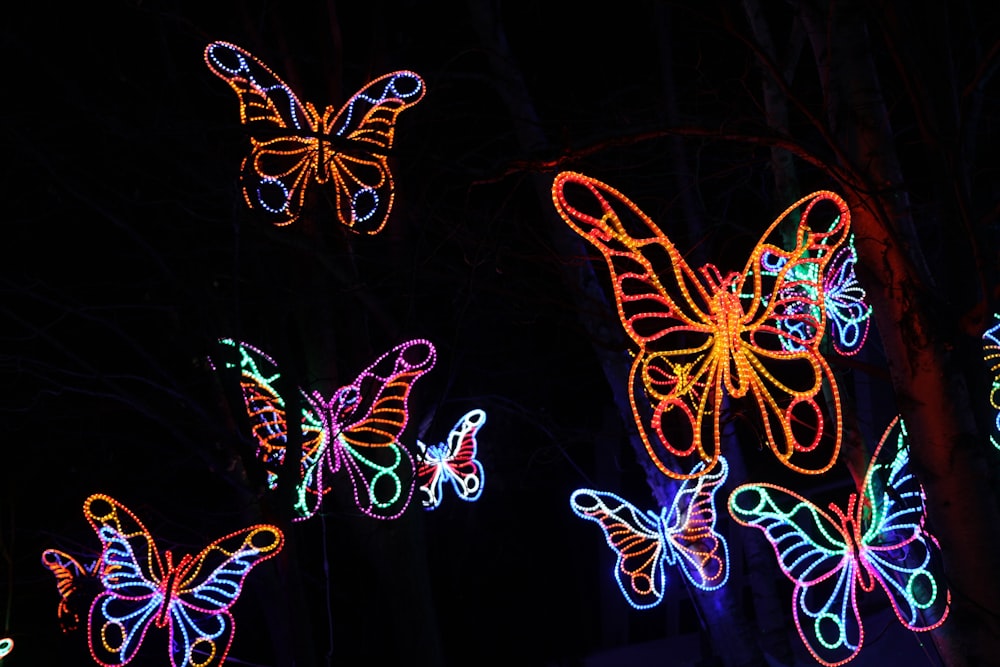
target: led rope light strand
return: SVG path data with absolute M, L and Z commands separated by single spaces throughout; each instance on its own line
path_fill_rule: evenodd
M 343 469 L 347 471 L 357 509 L 375 519 L 393 519 L 401 515 L 409 504 L 415 481 L 414 458 L 397 440 L 408 421 L 408 400 L 413 383 L 434 366 L 437 351 L 429 340 L 413 339 L 393 348 L 381 356 L 350 383 L 339 388 L 330 396 L 314 391 L 299 390 L 302 398 L 301 427 L 303 438 L 299 481 L 296 486 L 296 520 L 304 520 L 314 515 L 320 508 L 324 495 L 331 490 L 325 478 Z M 280 373 L 273 359 L 255 347 L 229 339 L 220 339 L 220 346 L 238 349 L 244 401 L 258 447 L 258 456 L 266 466 L 276 469 L 284 460 L 287 444 L 286 402 L 274 387 Z M 268 476 L 269 487 L 276 488 L 277 475 L 273 470 Z
M 986 330 L 982 336 L 984 361 L 988 364 L 991 375 L 991 386 L 989 400 L 991 405 L 995 412 L 993 431 L 990 435 L 990 442 L 1000 450 L 1000 442 L 997 437 L 1000 433 L 1000 314 L 994 314 L 994 319 L 998 320 L 994 325 Z
M 374 234 L 383 228 L 392 207 L 395 187 L 388 163 L 388 154 L 394 142 L 398 114 L 421 100 L 426 90 L 423 79 L 414 72 L 402 70 L 381 76 L 360 89 L 339 110 L 328 106 L 321 114 L 311 102 L 302 103 L 290 87 L 253 55 L 236 45 L 220 41 L 209 43 L 203 57 L 210 70 L 229 84 L 239 97 L 241 122 L 252 132 L 250 153 L 242 163 L 243 195 L 248 207 L 263 209 L 276 218 L 276 225 L 286 225 L 296 221 L 305 205 L 307 193 L 313 183 L 331 186 L 339 221 L 352 230 Z
M 169 629 L 168 654 L 172 667 L 215 667 L 225 662 L 235 630 L 234 620 L 229 610 L 242 592 L 243 582 L 251 569 L 279 552 L 283 545 L 283 534 L 275 525 L 257 524 L 215 540 L 195 556 L 188 554 L 175 561 L 172 551 L 160 552 L 152 536 L 139 519 L 121 503 L 104 494 L 93 494 L 84 502 L 84 514 L 102 543 L 101 580 L 105 590 L 92 602 L 88 620 L 88 639 L 91 655 L 98 664 L 109 667 L 127 664 L 136 656 L 151 626 Z
M 858 589 L 869 593 L 878 585 L 885 592 L 900 623 L 912 631 L 928 631 L 943 624 L 950 609 L 950 593 L 944 583 L 940 550 L 936 539 L 925 530 L 925 506 L 923 489 L 909 468 L 909 455 L 904 424 L 897 418 L 891 422 L 872 457 L 864 482 L 864 497 L 852 492 L 844 509 L 831 502 L 828 512 L 792 491 L 770 484 L 747 484 L 737 487 L 729 497 L 729 512 L 738 523 L 761 530 L 772 545 L 783 573 L 795 584 L 793 595 L 793 616 L 802 641 L 816 660 L 829 667 L 844 664 L 857 656 L 864 642 L 864 627 L 857 599 Z
M 725 585 L 729 571 L 728 547 L 725 539 L 716 529 L 716 493 L 728 475 L 728 465 L 724 456 L 720 456 L 713 471 L 683 481 L 669 508 L 664 508 L 658 513 L 648 510 L 644 512 L 614 493 L 584 489 L 574 491 L 570 499 L 571 508 L 579 517 L 596 522 L 602 528 L 608 545 L 617 555 L 614 576 L 625 599 L 636 609 L 646 609 L 660 603 L 664 595 L 666 583 L 665 565 L 676 565 L 692 584 L 705 591 L 715 590 Z
M 870 322 L 871 306 L 865 302 L 866 292 L 857 280 L 855 269 L 857 258 L 853 233 L 847 242 L 836 251 L 827 265 L 820 290 L 816 290 L 814 286 L 820 282 L 817 273 L 818 267 L 813 264 L 799 265 L 790 275 L 791 282 L 786 283 L 785 290 L 803 290 L 805 299 L 790 302 L 788 317 L 780 321 L 781 326 L 788 326 L 791 337 L 782 339 L 782 345 L 791 350 L 804 349 L 795 340 L 807 340 L 815 336 L 815 332 L 804 329 L 812 322 L 818 320 L 818 313 L 812 311 L 801 322 L 794 319 L 795 310 L 805 307 L 811 302 L 823 304 L 834 349 L 842 355 L 849 356 L 857 353 L 866 341 Z M 786 261 L 783 257 L 773 257 L 766 253 L 760 258 L 763 272 L 776 276 Z
M 0 659 L 2 659 L 11 653 L 13 649 L 14 645 L 14 640 L 10 638 L 4 638 L 0 640 Z
M 553 203 L 566 223 L 602 253 L 610 271 L 620 320 L 636 347 L 628 388 L 633 415 L 651 459 L 663 473 L 680 480 L 710 471 L 718 459 L 725 398 L 748 399 L 759 414 L 765 441 L 783 464 L 800 473 L 822 474 L 834 464 L 841 444 L 841 412 L 839 391 L 831 369 L 819 351 L 819 333 L 825 330 L 825 313 L 817 296 L 822 290 L 821 277 L 830 258 L 848 238 L 850 217 L 845 201 L 833 192 L 820 191 L 795 202 L 772 223 L 751 253 L 743 272 L 723 274 L 711 263 L 693 270 L 670 240 L 635 204 L 606 184 L 575 172 L 557 174 L 552 187 Z M 802 208 L 794 249 L 786 250 L 766 242 L 782 220 Z M 830 453 L 817 466 L 799 464 L 800 454 L 817 451 L 826 433 Z M 810 227 L 821 203 L 836 210 L 833 224 Z M 764 255 L 782 260 L 774 276 L 759 270 Z M 832 424 L 826 424 L 820 403 L 823 386 L 828 387 Z M 660 449 L 687 466 L 680 471 L 663 459 Z M 642 234 L 634 234 L 622 220 L 643 228 Z M 651 414 L 643 407 L 647 399 L 653 405 Z
M 459 499 L 471 502 L 478 500 L 481 495 L 485 480 L 483 466 L 476 458 L 478 448 L 477 435 L 486 420 L 486 413 L 480 409 L 474 409 L 462 416 L 450 431 L 446 442 L 429 446 L 417 439 L 418 452 L 417 473 L 423 508 L 427 510 L 437 509 L 442 500 L 444 483 L 449 482 Z

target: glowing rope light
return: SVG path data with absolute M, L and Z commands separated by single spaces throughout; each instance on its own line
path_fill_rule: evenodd
M 765 441 L 783 464 L 801 473 L 823 473 L 833 465 L 841 444 L 841 415 L 839 391 L 831 369 L 818 349 L 825 322 L 819 279 L 832 255 L 847 239 L 850 217 L 845 201 L 833 192 L 819 191 L 793 204 L 772 223 L 752 252 L 742 273 L 723 274 L 711 263 L 694 271 L 667 237 L 638 207 L 610 186 L 581 174 L 566 172 L 558 174 L 551 189 L 556 209 L 571 228 L 602 252 L 611 274 L 620 320 L 637 348 L 630 375 L 629 392 L 634 417 L 649 455 L 663 473 L 681 479 L 710 471 L 719 457 L 725 398 L 743 399 L 755 406 Z M 797 208 L 802 207 L 794 248 L 788 251 L 766 242 L 781 222 Z M 820 442 L 829 442 L 829 455 L 816 467 L 800 465 L 800 454 L 813 452 L 819 459 Z M 828 387 L 833 424 L 826 425 L 820 401 L 824 386 Z M 765 255 L 782 263 L 773 275 L 759 269 Z M 688 467 L 677 471 L 661 457 L 661 448 Z M 833 205 L 833 224 L 812 223 Z M 643 229 L 637 236 L 625 226 L 625 219 Z M 643 406 L 647 399 L 652 405 L 651 415 Z
M 321 506 L 323 497 L 330 489 L 324 477 L 346 468 L 358 509 L 374 518 L 391 519 L 398 517 L 408 506 L 414 486 L 414 463 L 410 453 L 397 441 L 407 422 L 409 394 L 414 382 L 434 366 L 437 351 L 429 340 L 413 339 L 390 349 L 349 383 L 327 397 L 318 391 L 300 391 L 302 399 L 301 424 L 303 438 L 295 507 L 299 521 L 311 517 Z M 280 374 L 273 359 L 255 347 L 229 339 L 221 339 L 222 347 L 238 350 L 244 401 L 258 447 L 258 457 L 269 469 L 268 484 L 276 489 L 278 470 L 284 460 L 287 444 L 286 402 L 274 386 Z
M 729 512 L 738 523 L 762 530 L 774 549 L 782 572 L 794 583 L 793 614 L 802 641 L 819 663 L 832 667 L 852 660 L 863 647 L 864 629 L 857 598 L 858 588 L 869 593 L 878 585 L 885 591 L 901 624 L 914 631 L 926 631 L 941 625 L 949 613 L 950 595 L 942 578 L 942 564 L 937 540 L 925 530 L 924 490 L 909 469 L 909 456 L 904 425 L 897 417 L 890 423 L 872 457 L 865 479 L 863 498 L 852 492 L 844 510 L 831 502 L 828 512 L 789 490 L 769 484 L 746 484 L 735 489 L 729 497 Z
M 0 660 L 10 654 L 13 649 L 14 645 L 13 639 L 9 638 L 0 639 Z
M 867 337 L 871 312 L 871 306 L 865 302 L 866 292 L 857 280 L 855 269 L 857 254 L 851 233 L 847 242 L 835 252 L 826 267 L 822 281 L 818 279 L 818 266 L 814 264 L 799 265 L 792 270 L 785 285 L 784 290 L 803 290 L 805 299 L 788 303 L 789 315 L 794 314 L 796 308 L 810 307 L 819 309 L 811 303 L 823 303 L 834 348 L 841 354 L 846 356 L 856 354 L 864 344 Z M 785 349 L 794 350 L 805 349 L 796 341 L 809 339 L 815 336 L 817 332 L 806 330 L 810 323 L 819 319 L 817 312 L 809 312 L 807 318 L 800 320 L 790 317 L 780 320 L 780 325 L 789 327 L 790 336 L 781 340 Z M 766 253 L 761 256 L 761 270 L 771 275 L 777 275 L 786 260 L 782 257 L 774 257 Z M 817 290 L 814 286 L 821 283 L 821 289 Z
M 584 489 L 574 490 L 570 500 L 573 511 L 582 518 L 592 520 L 602 527 L 608 545 L 617 554 L 614 576 L 625 599 L 636 609 L 645 609 L 658 604 L 664 596 L 666 581 L 665 565 L 676 565 L 691 583 L 707 592 L 725 586 L 729 571 L 728 547 L 724 537 L 716 531 L 716 492 L 728 476 L 728 465 L 724 456 L 720 456 L 717 465 L 712 471 L 683 481 L 669 508 L 663 508 L 658 514 L 648 510 L 643 512 L 614 493 Z
M 437 508 L 442 501 L 444 484 L 449 481 L 457 496 L 466 501 L 476 501 L 481 496 L 485 479 L 482 464 L 476 458 L 478 445 L 476 435 L 486 420 L 486 413 L 480 409 L 474 409 L 462 416 L 451 430 L 446 443 L 428 446 L 418 439 L 417 444 L 420 451 L 418 458 L 417 471 L 423 507 L 429 510 Z
M 990 436 L 990 440 L 994 446 L 1000 449 L 1000 442 L 997 437 L 1000 433 L 1000 320 L 983 333 L 983 349 L 984 359 L 989 366 L 990 372 L 992 374 L 989 401 L 995 412 L 995 418 L 994 429 Z M 1000 319 L 1000 314 L 994 314 L 994 318 Z
M 394 196 L 394 184 L 387 157 L 394 140 L 398 113 L 422 100 L 426 86 L 420 76 L 410 71 L 396 71 L 377 78 L 355 93 L 340 110 L 328 106 L 321 114 L 310 101 L 303 104 L 287 84 L 251 54 L 238 46 L 224 42 L 212 42 L 205 48 L 204 59 L 210 70 L 229 84 L 239 97 L 241 122 L 252 132 L 250 153 L 242 165 L 244 199 L 250 208 L 260 207 L 277 217 L 276 224 L 285 225 L 295 221 L 302 211 L 310 185 L 331 183 L 338 220 L 353 230 L 374 234 L 382 230 L 391 209 Z
M 50 570 L 55 577 L 57 590 L 60 596 L 60 600 L 57 610 L 57 615 L 63 632 L 71 632 L 76 630 L 80 621 L 79 614 L 71 607 L 70 602 L 80 591 L 82 587 L 81 582 L 99 583 L 99 573 L 98 569 L 101 564 L 100 560 L 95 561 L 89 568 L 84 567 L 73 557 L 57 549 L 47 549 L 43 552 L 41 560 L 44 566 Z
M 283 533 L 273 525 L 258 524 L 230 534 L 211 543 L 195 556 L 186 554 L 176 562 L 169 550 L 161 554 L 151 534 L 131 511 L 108 495 L 94 494 L 84 502 L 84 513 L 102 543 L 101 578 L 105 590 L 91 604 L 88 622 L 90 652 L 94 660 L 105 667 L 125 665 L 136 656 L 150 627 L 167 628 L 169 633 L 168 650 L 172 667 L 214 667 L 224 663 L 234 634 L 234 620 L 229 610 L 241 593 L 244 580 L 251 569 L 279 552 L 283 545 Z

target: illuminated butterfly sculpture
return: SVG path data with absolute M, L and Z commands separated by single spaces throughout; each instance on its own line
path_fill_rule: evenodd
M 107 667 L 125 665 L 136 656 L 151 626 L 169 629 L 168 650 L 172 667 L 214 667 L 224 663 L 234 634 L 234 620 L 229 610 L 240 595 L 245 578 L 252 568 L 277 554 L 283 545 L 283 534 L 276 526 L 262 524 L 251 526 L 218 539 L 193 556 L 188 554 L 175 561 L 172 551 L 160 552 L 151 534 L 133 513 L 113 498 L 96 493 L 85 500 L 84 513 L 103 544 L 101 578 L 105 590 L 97 596 L 91 606 L 88 621 L 90 651 L 96 662 Z
M 414 461 L 398 439 L 408 420 L 408 400 L 413 383 L 434 366 L 436 351 L 431 341 L 414 338 L 386 352 L 348 384 L 339 388 L 329 398 L 318 391 L 300 390 L 302 443 L 295 504 L 296 520 L 303 520 L 314 515 L 321 505 L 324 495 L 330 491 L 326 477 L 345 469 L 350 479 L 357 508 L 375 519 L 397 518 L 407 508 L 414 486 Z M 276 489 L 288 442 L 285 399 L 274 386 L 280 374 L 276 361 L 254 346 L 222 338 L 221 346 L 238 352 L 243 398 L 258 447 L 257 454 L 268 470 L 268 486 Z
M 57 614 L 63 632 L 73 632 L 79 627 L 82 602 L 77 598 L 90 598 L 85 600 L 87 606 L 101 588 L 99 568 L 103 564 L 101 560 L 95 560 L 89 568 L 85 567 L 71 555 L 56 549 L 46 549 L 42 555 L 42 562 L 55 576 L 57 590 L 60 596 Z
M 13 639 L 9 638 L 0 639 L 0 660 L 10 654 L 13 649 L 14 645 Z
M 844 200 L 832 192 L 819 191 L 793 204 L 772 223 L 750 255 L 743 272 L 723 274 L 711 263 L 694 270 L 664 233 L 628 199 L 605 183 L 579 173 L 561 172 L 551 186 L 554 205 L 567 224 L 602 253 L 609 269 L 620 319 L 636 347 L 628 388 L 634 417 L 647 450 L 660 471 L 677 479 L 708 473 L 718 460 L 721 430 L 729 399 L 745 399 L 756 408 L 763 439 L 783 464 L 801 473 L 823 473 L 833 465 L 841 444 L 841 413 L 838 389 L 830 367 L 818 350 L 826 319 L 821 277 L 831 257 L 848 237 L 849 213 Z M 800 215 L 793 249 L 787 250 L 767 242 L 779 225 L 795 211 Z M 775 273 L 761 270 L 764 255 L 782 261 Z M 831 417 L 825 417 L 821 400 L 826 386 Z M 811 463 L 799 460 L 804 453 Z
M 623 596 L 636 609 L 646 609 L 659 603 L 664 595 L 667 577 L 665 570 L 666 565 L 676 565 L 693 585 L 707 591 L 715 590 L 726 584 L 729 571 L 728 547 L 724 537 L 716 529 L 715 494 L 728 475 L 728 465 L 724 456 L 720 456 L 712 471 L 683 481 L 669 508 L 664 508 L 658 513 L 640 510 L 614 493 L 582 489 L 574 490 L 570 500 L 573 511 L 580 517 L 594 521 L 601 526 L 608 544 L 617 556 L 614 574 Z
M 850 494 L 845 509 L 831 502 L 828 512 L 793 492 L 774 485 L 760 483 L 738 486 L 729 497 L 729 510 L 735 521 L 762 531 L 775 550 L 781 570 L 793 583 L 793 616 L 803 642 L 817 661 L 827 666 L 841 665 L 857 656 L 865 637 L 858 596 L 859 590 L 868 593 L 879 587 L 886 593 L 900 622 L 912 631 L 926 631 L 939 626 L 949 614 L 950 594 L 943 581 L 940 551 L 936 539 L 925 530 L 925 504 L 922 486 L 910 470 L 905 427 L 897 417 L 888 427 L 873 455 L 864 480 L 863 495 Z
M 290 224 L 299 217 L 313 182 L 322 185 L 329 183 L 339 221 L 354 231 L 374 234 L 381 230 L 390 212 L 394 196 L 394 183 L 388 164 L 388 155 L 394 140 L 398 113 L 422 100 L 426 88 L 421 77 L 411 71 L 396 71 L 377 78 L 358 91 L 339 109 L 328 107 L 321 113 L 309 102 L 303 103 L 286 83 L 247 51 L 233 44 L 217 41 L 206 46 L 204 58 L 210 70 L 229 84 L 239 97 L 241 121 L 251 133 L 251 149 L 242 166 L 243 195 L 248 207 L 263 209 L 275 217 L 276 225 Z
M 482 492 L 484 483 L 484 472 L 481 462 L 477 460 L 477 433 L 486 421 L 486 413 L 480 409 L 474 409 L 462 416 L 449 433 L 447 442 L 429 446 L 418 439 L 417 444 L 419 449 L 417 471 L 423 507 L 432 511 L 442 502 L 444 483 L 449 482 L 459 498 L 470 502 L 478 500 Z
M 867 337 L 872 307 L 865 301 L 866 292 L 857 279 L 855 271 L 857 256 L 852 233 L 846 243 L 835 252 L 826 267 L 822 280 L 822 297 L 816 294 L 807 293 L 803 305 L 822 300 L 833 345 L 837 352 L 846 356 L 856 354 L 864 344 Z M 797 327 L 790 336 L 781 339 L 782 345 L 789 350 L 801 350 L 805 347 L 797 341 L 810 339 L 816 336 L 816 332 L 805 329 L 813 318 L 798 321 L 785 318 L 779 321 L 782 326 Z M 791 290 L 799 289 L 808 291 L 818 280 L 816 264 L 800 264 L 791 274 Z M 771 275 L 778 275 L 787 258 L 764 253 L 761 257 L 762 270 Z
M 997 437 L 1000 433 L 1000 314 L 994 314 L 994 318 L 999 319 L 994 325 L 985 331 L 982 337 L 984 358 L 989 365 L 992 376 L 991 380 L 990 403 L 996 413 L 994 429 L 989 438 L 995 447 L 1000 448 L 1000 442 Z

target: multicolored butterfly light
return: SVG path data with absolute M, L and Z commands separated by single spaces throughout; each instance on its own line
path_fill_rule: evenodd
M 486 421 L 486 413 L 480 409 L 474 409 L 462 416 L 449 433 L 447 442 L 429 446 L 417 439 L 418 451 L 417 475 L 423 507 L 429 510 L 436 509 L 442 501 L 444 482 L 449 482 L 459 498 L 466 501 L 477 501 L 482 492 L 484 483 L 484 471 L 480 461 L 475 458 L 477 454 L 477 433 Z
M 785 289 L 801 289 L 807 292 L 803 304 L 812 301 L 823 303 L 833 346 L 839 354 L 849 356 L 857 353 L 864 344 L 868 333 L 871 311 L 871 306 L 865 302 L 866 292 L 857 280 L 855 269 L 857 254 L 851 233 L 846 243 L 835 252 L 826 267 L 822 280 L 822 289 L 816 294 L 808 293 L 818 281 L 817 271 L 818 266 L 814 264 L 802 264 L 794 269 Z M 801 330 L 791 331 L 793 335 L 782 339 L 784 349 L 795 350 L 805 349 L 796 341 L 814 338 L 817 332 L 802 330 L 816 318 L 814 313 L 812 318 L 796 321 L 785 318 L 779 322 L 784 326 L 794 326 Z M 764 272 L 776 277 L 787 260 L 785 257 L 764 253 L 761 257 L 761 265 Z
M 858 599 L 858 591 L 871 592 L 878 585 L 886 593 L 900 622 L 912 631 L 927 631 L 942 625 L 948 615 L 951 596 L 944 583 L 940 552 L 936 539 L 926 531 L 924 492 L 916 477 L 910 472 L 906 430 L 898 417 L 889 425 L 872 457 L 864 482 L 863 497 L 852 492 L 844 509 L 831 502 L 828 512 L 804 498 L 782 487 L 761 483 L 738 486 L 729 497 L 729 512 L 738 523 L 761 530 L 774 548 L 781 570 L 794 583 L 793 616 L 803 642 L 818 663 L 832 667 L 849 661 L 858 655 L 864 641 L 864 626 Z
M 13 649 L 14 645 L 13 639 L 9 638 L 0 639 L 0 660 L 10 654 Z
M 131 511 L 108 495 L 94 494 L 84 502 L 84 513 L 103 545 L 101 579 L 105 589 L 91 604 L 88 622 L 90 651 L 95 661 L 106 667 L 125 665 L 135 658 L 150 627 L 167 628 L 169 633 L 168 651 L 172 667 L 214 667 L 224 663 L 234 634 L 234 620 L 229 610 L 240 595 L 245 578 L 251 569 L 279 552 L 283 545 L 283 534 L 276 526 L 257 524 L 218 539 L 193 556 L 188 554 L 176 561 L 169 550 L 161 554 L 148 530 Z
M 407 508 L 414 486 L 414 461 L 398 439 L 408 420 L 408 400 L 413 383 L 434 366 L 437 351 L 429 340 L 412 339 L 386 352 L 348 384 L 341 387 L 328 397 L 317 391 L 300 390 L 302 435 L 300 477 L 297 482 L 295 508 L 298 521 L 314 516 L 330 488 L 325 477 L 344 469 L 349 475 L 358 509 L 376 519 L 395 519 Z M 221 339 L 222 354 L 237 353 L 244 401 L 258 447 L 257 454 L 268 469 L 268 486 L 276 489 L 288 442 L 285 401 L 274 385 L 280 374 L 276 362 L 256 347 L 229 339 Z
M 997 321 L 994 325 L 985 331 L 983 335 L 983 349 L 984 359 L 989 366 L 991 377 L 990 403 L 995 412 L 995 422 L 993 431 L 990 436 L 990 440 L 994 446 L 1000 449 L 1000 441 L 998 437 L 1000 433 L 1000 321 Z M 1000 319 L 1000 314 L 994 314 L 995 319 Z
M 89 568 L 83 566 L 72 556 L 56 549 L 46 549 L 41 556 L 42 563 L 55 575 L 57 590 L 61 598 L 56 612 L 63 632 L 73 632 L 78 628 L 80 620 L 79 604 L 73 604 L 75 597 L 81 593 L 81 589 L 92 588 L 95 596 L 100 587 L 100 575 L 99 568 L 102 564 L 101 559 L 95 560 Z M 87 581 L 93 585 L 87 587 Z
M 251 151 L 242 164 L 243 194 L 248 206 L 263 209 L 276 218 L 276 224 L 285 225 L 296 220 L 303 209 L 312 183 L 330 183 L 338 219 L 351 230 L 373 234 L 381 230 L 390 212 L 394 196 L 394 183 L 388 164 L 388 153 L 393 144 L 398 114 L 421 100 L 425 92 L 425 85 L 421 77 L 411 71 L 396 71 L 377 78 L 358 91 L 338 110 L 329 106 L 321 114 L 310 102 L 302 103 L 289 86 L 249 52 L 233 44 L 217 41 L 206 46 L 204 58 L 210 70 L 229 84 L 239 97 L 241 121 L 251 133 Z
M 652 511 L 643 512 L 614 493 L 582 489 L 573 492 L 570 501 L 573 511 L 580 517 L 594 521 L 602 527 L 608 544 L 617 555 L 614 576 L 624 597 L 634 608 L 645 609 L 658 604 L 664 596 L 666 583 L 665 565 L 676 565 L 693 585 L 707 591 L 715 590 L 726 584 L 729 572 L 728 546 L 725 539 L 716 529 L 715 495 L 728 476 L 728 463 L 723 455 L 712 471 L 683 481 L 669 508 L 663 508 L 658 514 Z
M 551 189 L 555 207 L 569 226 L 603 253 L 610 272 L 620 319 L 637 348 L 630 374 L 629 390 L 633 414 L 648 453 L 663 473 L 675 478 L 687 478 L 712 471 L 717 459 L 728 399 L 748 399 L 759 419 L 762 438 L 785 466 L 802 473 L 823 473 L 834 464 L 841 444 L 841 413 L 839 392 L 833 373 L 818 349 L 826 317 L 822 301 L 823 286 L 819 280 L 832 256 L 848 238 L 850 216 L 845 201 L 832 192 L 819 191 L 793 204 L 770 225 L 751 253 L 742 273 L 722 274 L 712 263 L 693 270 L 672 242 L 638 207 L 610 186 L 583 174 L 564 172 L 557 175 Z M 794 212 L 800 213 L 793 249 L 787 250 L 767 242 L 780 224 Z M 774 275 L 760 269 L 763 255 L 783 260 Z M 821 402 L 826 386 L 829 418 Z

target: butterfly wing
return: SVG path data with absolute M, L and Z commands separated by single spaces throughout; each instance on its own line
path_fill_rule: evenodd
M 664 521 L 663 532 L 670 547 L 676 555 L 678 564 L 691 583 L 705 590 L 715 590 L 726 584 L 729 572 L 728 546 L 725 539 L 716 529 L 717 516 L 715 502 L 716 493 L 728 476 L 728 464 L 724 456 L 720 455 L 718 464 L 712 472 L 682 481 Z
M 310 182 L 316 178 L 321 151 L 321 119 L 311 105 L 304 105 L 287 84 L 251 54 L 238 46 L 225 42 L 212 42 L 205 48 L 204 59 L 210 70 L 229 84 L 239 98 L 241 122 L 251 131 L 252 148 L 242 167 L 243 194 L 248 206 L 265 210 L 275 218 L 276 224 L 285 225 L 297 219 L 302 209 Z
M 325 460 L 332 473 L 345 466 L 351 480 L 356 504 L 359 510 L 375 518 L 390 519 L 398 517 L 407 507 L 414 487 L 415 475 L 413 458 L 398 439 L 408 420 L 408 405 L 410 392 L 415 381 L 434 366 L 437 351 L 429 340 L 413 339 L 391 349 L 358 375 L 352 383 L 339 388 L 331 400 L 325 401 L 315 392 L 310 398 L 318 413 L 325 415 L 328 432 L 335 434 Z
M 440 505 L 444 481 L 450 482 L 458 497 L 469 502 L 478 500 L 482 492 L 484 481 L 483 467 L 476 457 L 478 446 L 476 436 L 486 419 L 486 413 L 479 408 L 468 412 L 460 418 L 450 432 L 446 443 L 428 447 L 418 440 L 421 455 L 418 459 L 417 472 L 424 508 L 433 509 Z
M 283 534 L 276 526 L 259 524 L 241 530 L 214 541 L 193 558 L 187 559 L 177 568 L 177 597 L 170 606 L 170 641 L 172 662 L 175 666 L 196 664 L 200 666 L 211 667 L 224 663 L 235 629 L 233 619 L 229 611 L 241 592 L 246 578 L 251 569 L 277 554 L 283 546 Z
M 864 344 L 867 337 L 872 309 L 866 301 L 866 292 L 857 279 L 855 268 L 858 259 L 852 234 L 850 240 L 834 253 L 826 269 L 824 280 L 825 307 L 829 322 L 829 329 L 835 349 L 842 355 L 855 355 Z
M 993 430 L 990 436 L 990 440 L 994 446 L 1000 449 L 1000 314 L 993 314 L 996 321 L 993 326 L 987 329 L 982 336 L 984 360 L 988 364 L 991 376 L 990 403 L 995 413 L 995 418 Z
M 226 360 L 225 365 L 239 366 L 241 390 L 252 433 L 257 443 L 257 457 L 265 467 L 268 487 L 273 490 L 277 487 L 279 473 L 284 463 L 288 440 L 285 401 L 275 386 L 280 375 L 277 363 L 268 355 L 252 345 L 226 338 L 220 340 L 220 359 Z M 322 419 L 312 408 L 308 397 L 300 389 L 302 442 L 300 454 L 300 476 L 296 488 L 297 507 L 317 505 L 324 492 L 323 470 L 319 464 L 329 444 L 329 436 Z
M 91 606 L 88 621 L 89 643 L 92 656 L 98 663 L 107 667 L 126 664 L 134 658 L 150 625 L 161 610 L 165 600 L 159 586 L 165 573 L 162 560 L 150 534 L 134 514 L 111 497 L 101 494 L 94 494 L 86 499 L 83 512 L 102 543 L 99 572 L 105 590 L 97 596 Z
M 943 565 L 937 540 L 924 528 L 926 514 L 923 488 L 910 469 L 906 429 L 897 417 L 891 422 L 874 454 L 865 479 L 865 494 L 867 502 L 859 507 L 858 525 L 865 527 L 861 537 L 863 557 L 889 597 L 899 621 L 912 631 L 923 631 L 938 627 L 947 617 L 950 605 L 950 594 L 943 579 Z
M 740 524 L 761 530 L 775 551 L 780 568 L 786 577 L 794 583 L 793 600 L 793 616 L 803 643 L 819 663 L 830 666 L 841 664 L 853 658 L 861 648 L 863 637 L 862 621 L 856 602 L 858 567 L 842 523 L 806 499 L 781 487 L 761 483 L 740 485 L 731 493 L 728 504 L 731 517 Z
M 81 593 L 81 588 L 86 588 L 85 582 L 96 582 L 97 562 L 89 571 L 72 556 L 56 549 L 46 549 L 42 555 L 42 564 L 50 570 L 56 579 L 56 584 L 60 599 L 57 612 L 61 628 L 65 632 L 75 631 L 79 625 L 81 614 L 79 610 Z M 86 602 L 88 606 L 90 601 L 96 594 L 93 590 Z
M 387 220 L 394 198 L 394 182 L 388 163 L 388 153 L 394 142 L 397 118 L 400 113 L 420 101 L 425 93 L 425 85 L 421 76 L 409 71 L 397 71 L 379 77 L 354 94 L 328 123 L 327 132 L 342 139 L 344 144 L 331 147 L 332 151 L 325 161 L 325 178 L 332 183 L 337 214 L 341 223 L 354 230 L 374 234 L 380 231 Z
M 619 317 L 638 349 L 631 369 L 629 390 L 633 414 L 650 457 L 667 476 L 687 479 L 698 462 L 705 462 L 697 474 L 706 474 L 717 462 L 725 398 L 748 398 L 757 407 L 766 442 L 785 465 L 800 472 L 823 472 L 832 465 L 840 446 L 840 404 L 832 371 L 819 353 L 817 331 L 823 331 L 822 288 L 814 277 L 807 281 L 795 276 L 821 276 L 830 252 L 842 243 L 848 228 L 847 205 L 833 193 L 819 192 L 795 203 L 773 222 L 753 251 L 742 274 L 722 275 L 712 264 L 693 271 L 663 232 L 627 198 L 606 184 L 578 173 L 562 172 L 553 183 L 553 200 L 563 220 L 604 254 L 612 279 Z M 795 247 L 788 252 L 765 242 L 792 212 L 800 214 Z M 832 453 L 807 469 L 791 458 L 795 454 L 817 451 L 826 431 Z M 834 417 L 832 427 L 827 429 L 819 396 L 829 386 Z M 759 267 L 765 254 L 781 264 L 773 275 Z M 832 224 L 822 224 L 816 210 L 831 208 L 836 215 Z M 667 457 L 685 464 L 680 471 Z
M 0 639 L 0 660 L 10 654 L 14 647 L 14 643 L 13 639 L 9 638 Z
M 654 606 L 662 600 L 666 583 L 665 562 L 668 555 L 658 516 L 648 513 L 644 513 L 630 503 L 613 493 L 578 488 L 571 496 L 570 502 L 572 510 L 582 518 L 594 521 L 602 528 L 608 545 L 617 556 L 614 572 L 615 578 L 624 597 L 636 609 L 645 609 Z

